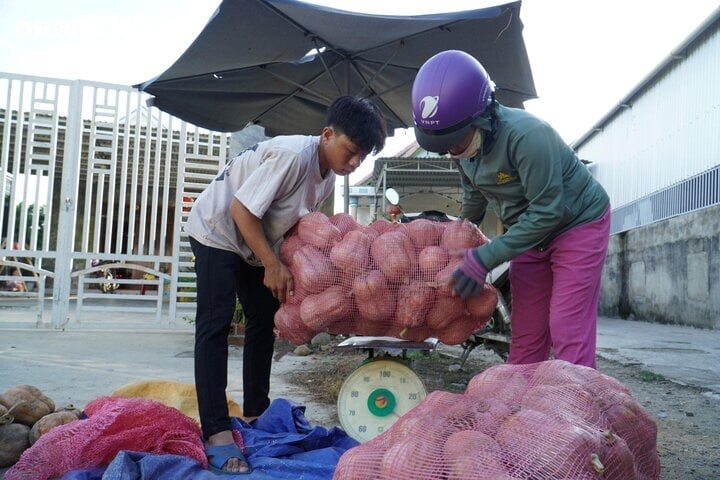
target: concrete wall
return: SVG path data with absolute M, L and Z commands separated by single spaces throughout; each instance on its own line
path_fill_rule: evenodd
M 612 236 L 604 269 L 599 314 L 607 316 L 631 317 L 654 322 L 689 325 L 704 328 L 720 329 L 720 206 L 707 208 Z

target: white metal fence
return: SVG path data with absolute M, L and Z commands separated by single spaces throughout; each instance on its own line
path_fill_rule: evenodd
M 187 239 L 180 232 L 192 202 L 226 161 L 229 135 L 200 129 L 146 105 L 147 96 L 129 87 L 82 81 L 71 81 L 0 73 L 0 271 L 0 304 L 3 309 L 30 308 L 37 312 L 37 321 L 50 321 L 44 305 L 52 298 L 52 324 L 57 327 L 69 321 L 81 322 L 84 312 L 93 310 L 143 313 L 135 318 L 158 325 L 172 323 L 181 316 L 194 314 L 195 286 L 192 257 Z
M 720 165 L 706 171 L 617 208 L 612 210 L 611 233 L 618 233 L 654 223 L 665 219 L 696 211 L 703 208 L 720 205 Z

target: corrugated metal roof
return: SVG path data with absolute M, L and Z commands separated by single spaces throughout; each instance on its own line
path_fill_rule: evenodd
M 385 186 L 397 189 L 423 189 L 427 190 L 437 188 L 460 188 L 460 174 L 453 160 L 445 157 L 389 157 L 376 159 L 371 182 L 381 190 L 385 179 Z
M 633 105 L 637 98 L 653 85 L 653 83 L 675 65 L 683 60 L 708 37 L 720 27 L 720 8 L 718 8 L 652 71 L 628 94 L 619 101 L 617 105 L 604 116 L 584 134 L 570 146 L 577 150 L 597 134 L 620 113 Z

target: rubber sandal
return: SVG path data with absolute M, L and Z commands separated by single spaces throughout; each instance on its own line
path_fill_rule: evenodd
M 230 444 L 222 445 L 209 445 L 205 444 L 204 449 L 208 459 L 209 469 L 216 474 L 225 475 L 243 475 L 251 473 L 252 470 L 249 463 L 240 449 L 234 442 Z M 222 469 L 230 458 L 237 458 L 244 462 L 248 466 L 248 470 L 243 472 L 234 472 Z

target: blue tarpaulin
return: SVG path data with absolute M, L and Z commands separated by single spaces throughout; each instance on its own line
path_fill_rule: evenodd
M 63 476 L 61 480 L 125 480 L 148 479 L 196 479 L 200 480 L 237 477 L 252 480 L 288 479 L 331 480 L 337 463 L 343 452 L 359 444 L 338 427 L 311 426 L 305 416 L 305 407 L 284 399 L 276 399 L 262 415 L 250 424 L 238 418 L 232 418 L 232 427 L 242 433 L 246 456 L 252 468 L 252 473 L 232 476 L 215 474 L 205 469 L 195 460 L 177 455 L 157 455 L 140 452 L 120 451 L 107 468 L 75 470 Z

